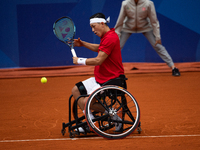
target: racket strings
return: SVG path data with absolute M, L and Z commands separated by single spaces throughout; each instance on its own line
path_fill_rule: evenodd
M 69 43 L 68 44 L 73 42 L 73 38 L 75 33 L 75 27 L 73 21 L 68 18 L 63 18 L 59 20 L 60 21 L 55 22 L 54 27 L 54 32 L 57 37 L 58 38 L 62 41 L 65 42 Z

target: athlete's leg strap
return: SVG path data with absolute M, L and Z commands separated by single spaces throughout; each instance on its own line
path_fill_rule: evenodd
M 85 87 L 82 82 L 78 82 L 77 84 L 76 82 L 76 85 L 78 88 L 81 95 L 87 95 L 87 92 Z

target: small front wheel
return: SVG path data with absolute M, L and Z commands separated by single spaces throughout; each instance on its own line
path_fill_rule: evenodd
M 63 136 L 65 135 L 66 131 L 66 129 L 62 129 L 61 132 Z

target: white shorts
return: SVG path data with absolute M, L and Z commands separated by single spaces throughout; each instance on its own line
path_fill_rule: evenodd
M 90 94 L 97 89 L 101 87 L 101 85 L 96 82 L 95 77 L 92 77 L 83 81 L 82 82 L 85 87 L 86 90 L 88 95 Z

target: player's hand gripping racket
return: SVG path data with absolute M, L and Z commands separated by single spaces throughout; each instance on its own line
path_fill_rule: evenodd
M 56 37 L 61 41 L 68 45 L 71 49 L 71 50 L 73 57 L 77 57 L 76 53 L 73 46 L 73 40 L 75 35 L 76 29 L 76 28 L 71 18 L 67 17 L 62 17 L 55 21 L 55 23 L 53 25 L 53 31 Z

